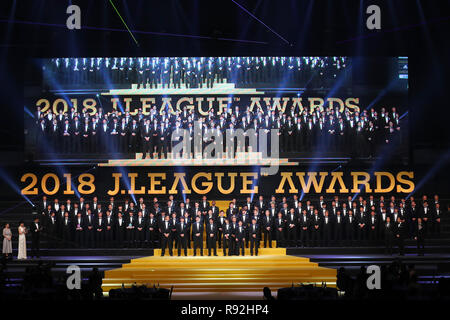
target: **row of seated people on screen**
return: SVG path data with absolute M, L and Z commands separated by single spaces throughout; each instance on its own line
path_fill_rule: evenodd
M 351 113 L 347 107 L 343 112 L 329 107 L 322 111 L 317 106 L 312 114 L 305 111 L 299 112 L 293 109 L 281 114 L 274 111 L 264 113 L 260 110 L 241 112 L 237 106 L 235 111 L 217 115 L 212 111 L 205 117 L 199 117 L 192 111 L 185 109 L 175 115 L 163 112 L 159 115 L 155 106 L 147 117 L 140 113 L 134 117 L 128 113 L 122 114 L 117 111 L 105 115 L 102 110 L 92 116 L 85 112 L 80 115 L 73 108 L 70 114 L 53 114 L 49 112 L 45 114 L 38 109 L 37 134 L 37 145 L 44 153 L 133 153 L 138 152 L 149 153 L 151 158 L 154 151 L 166 157 L 175 142 L 171 141 L 172 133 L 184 129 L 188 130 L 190 142 L 193 144 L 197 134 L 204 145 L 213 141 L 206 138 L 208 133 L 217 135 L 221 134 L 223 145 L 227 145 L 227 129 L 231 135 L 240 129 L 247 133 L 246 152 L 252 134 L 257 139 L 262 128 L 267 135 L 270 146 L 270 129 L 278 129 L 280 152 L 309 151 L 318 148 L 351 153 L 355 151 L 361 156 L 374 155 L 376 146 L 382 143 L 393 143 L 400 135 L 400 117 L 395 107 L 389 113 L 382 107 L 380 113 L 374 110 Z M 255 132 L 246 132 L 253 128 Z M 236 141 L 232 145 L 236 150 Z
M 278 246 L 309 246 L 337 244 L 342 245 L 371 245 L 376 241 L 383 240 L 392 233 L 387 228 L 400 229 L 403 237 L 412 238 L 416 235 L 419 217 L 423 228 L 423 233 L 429 236 L 439 236 L 441 231 L 441 219 L 443 215 L 439 198 L 435 196 L 434 200 L 412 201 L 398 200 L 376 201 L 371 197 L 368 201 L 360 198 L 356 201 L 340 202 L 339 199 L 328 202 L 321 198 L 314 205 L 308 200 L 303 203 L 296 197 L 290 202 L 284 197 L 280 203 L 273 197 L 267 205 L 262 196 L 255 202 L 250 201 L 239 204 L 233 200 L 226 211 L 219 210 L 214 201 L 209 202 L 205 197 L 192 206 L 189 200 L 179 203 L 170 198 L 162 208 L 156 198 L 147 206 L 142 197 L 136 206 L 131 200 L 117 206 L 113 198 L 105 210 L 95 197 L 92 203 L 86 203 L 82 197 L 80 203 L 71 203 L 61 204 L 55 199 L 53 203 L 44 203 L 46 209 L 41 208 L 41 218 L 44 222 L 46 233 L 54 245 L 59 238 L 63 240 L 62 244 L 72 246 L 146 246 L 153 247 L 163 244 L 165 220 L 170 224 L 170 242 L 178 241 L 181 216 L 184 219 L 187 245 L 195 238 L 194 224 L 198 221 L 202 227 L 201 236 L 208 233 L 208 227 L 212 222 L 216 229 L 217 234 L 215 238 L 220 245 L 223 239 L 225 224 L 229 223 L 230 232 L 234 232 L 241 220 L 247 245 L 250 239 L 249 232 L 254 219 L 257 226 L 258 239 L 262 239 L 265 246 L 271 246 L 271 240 L 277 240 Z
M 286 81 L 290 83 L 311 81 L 312 74 L 322 86 L 325 78 L 334 81 L 341 71 L 345 69 L 347 58 L 342 57 L 197 57 L 155 57 L 127 58 L 54 58 L 43 65 L 44 81 L 51 85 L 53 80 L 63 84 L 130 83 L 139 83 L 142 88 L 147 87 L 153 88 L 160 84 L 164 87 L 172 86 L 179 89 L 183 83 L 188 88 L 205 87 L 209 88 L 213 87 L 213 83 L 231 82 L 248 84 Z

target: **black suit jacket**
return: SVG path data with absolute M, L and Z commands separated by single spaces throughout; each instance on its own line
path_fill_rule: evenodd
M 203 224 L 200 220 L 197 227 L 197 222 L 193 222 L 192 227 L 192 235 L 193 237 L 197 237 L 196 234 L 199 233 L 200 233 L 200 238 L 202 237 L 203 231 Z
M 260 239 L 261 233 L 260 226 L 258 224 L 254 224 L 256 225 L 251 224 L 248 229 L 249 231 L 250 238 L 253 238 L 253 235 L 256 235 L 256 239 L 258 240 Z
M 115 218 L 114 229 L 116 234 L 118 233 L 123 234 L 121 233 L 125 232 L 127 224 L 125 219 L 122 216 L 122 225 L 120 225 L 118 217 L 116 220 Z
M 166 221 L 162 222 L 160 228 L 161 233 L 164 234 L 168 233 L 169 235 L 169 237 L 172 232 L 172 224 L 170 220 L 168 221 L 167 222 L 167 228 L 166 225 Z
M 243 227 L 239 228 L 241 227 L 237 226 L 235 232 L 236 239 L 237 239 L 241 241 L 241 240 L 245 239 L 245 228 Z
M 209 239 L 211 238 L 211 234 L 213 234 L 213 236 L 212 238 L 216 239 L 217 237 L 218 228 L 218 224 L 216 223 L 212 224 L 207 224 L 206 229 L 207 238 Z
M 35 222 L 32 222 L 31 226 L 30 227 L 30 231 L 32 236 L 39 236 L 39 235 L 42 230 L 42 226 L 40 222 L 37 223 L 37 227 Z
M 181 238 L 182 233 L 183 234 L 185 239 L 189 239 L 189 225 L 185 222 L 182 224 L 180 221 L 176 226 L 177 233 L 179 238 Z M 183 225 L 183 229 L 182 227 Z

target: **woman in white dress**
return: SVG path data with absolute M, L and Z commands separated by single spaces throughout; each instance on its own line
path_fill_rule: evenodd
M 2 235 L 3 235 L 3 241 L 2 252 L 8 260 L 10 254 L 12 254 L 12 244 L 11 240 L 12 238 L 12 233 L 10 228 L 9 223 L 6 223 L 5 227 L 4 227 Z
M 23 222 L 21 222 L 18 229 L 19 236 L 18 249 L 18 260 L 27 259 L 26 242 L 26 235 L 25 237 L 26 232 L 27 232 Z

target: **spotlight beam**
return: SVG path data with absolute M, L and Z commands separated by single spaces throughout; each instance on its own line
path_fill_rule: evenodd
M 234 3 L 239 7 L 245 12 L 260 23 L 273 33 L 279 37 L 282 40 L 289 45 L 290 44 L 289 41 L 284 38 L 279 34 L 262 21 L 259 19 L 240 4 L 233 0 L 230 0 Z
M 193 35 L 185 34 L 172 33 L 160 32 L 147 31 L 137 30 L 132 30 L 133 34 L 137 34 L 156 35 L 163 36 L 180 37 L 197 39 L 226 41 L 239 42 L 251 44 L 270 44 L 264 41 L 250 40 L 241 39 L 223 38 L 216 38 L 208 36 Z M 38 22 L 20 20 L 6 19 L 0 19 L 0 22 L 6 23 L 10 23 L 32 25 L 37 25 L 49 27 L 57 27 L 67 29 L 67 26 L 64 24 L 57 24 Z M 127 30 L 114 28 L 104 27 L 82 26 L 82 29 L 99 31 L 122 32 L 128 32 Z M 1 47 L 6 45 L 0 45 Z
M 139 44 L 135 37 L 124 20 L 121 15 L 112 1 L 113 0 L 109 0 L 110 3 L 113 7 L 115 11 L 124 25 L 135 42 L 138 47 L 139 45 Z

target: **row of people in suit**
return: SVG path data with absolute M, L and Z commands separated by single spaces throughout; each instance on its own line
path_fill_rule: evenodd
M 85 84 L 111 83 L 116 84 L 137 83 L 143 86 L 147 84 L 152 88 L 159 84 L 167 87 L 171 84 L 176 88 L 183 84 L 188 88 L 205 86 L 211 89 L 213 82 L 231 82 L 251 84 L 279 81 L 288 81 L 292 83 L 303 83 L 307 81 L 311 85 L 316 82 L 324 86 L 324 81 L 330 82 L 343 71 L 348 63 L 348 58 L 344 57 L 137 57 L 107 58 L 55 58 L 44 62 L 43 67 L 44 84 L 49 85 L 55 80 L 64 85 L 70 84 L 74 85 Z
M 363 210 L 354 214 L 350 209 L 346 215 L 339 210 L 335 215 L 326 210 L 323 215 L 315 208 L 312 215 L 305 209 L 299 214 L 291 207 L 286 214 L 282 209 L 274 214 L 270 210 L 266 210 L 264 215 L 260 215 L 257 208 L 251 215 L 245 208 L 239 212 L 230 207 L 228 217 L 222 209 L 218 215 L 214 215 L 212 209 L 203 212 L 199 211 L 193 216 L 186 210 L 183 216 L 174 210 L 171 215 L 163 211 L 156 215 L 152 212 L 145 218 L 140 210 L 135 217 L 133 210 L 124 213 L 120 210 L 116 216 L 112 216 L 110 211 L 106 211 L 105 217 L 101 211 L 96 215 L 92 214 L 89 208 L 84 215 L 80 210 L 75 217 L 69 216 L 69 212 L 65 212 L 62 217 L 53 212 L 46 219 L 45 230 L 50 242 L 56 243 L 61 238 L 64 245 L 91 246 L 140 246 L 144 245 L 153 247 L 168 244 L 163 240 L 167 240 L 171 243 L 178 241 L 176 228 L 182 220 L 185 224 L 186 240 L 188 245 L 195 240 L 196 231 L 191 229 L 195 223 L 200 222 L 202 239 L 204 228 L 208 234 L 208 225 L 216 226 L 215 230 L 218 234 L 218 242 L 220 247 L 226 221 L 232 225 L 232 231 L 236 229 L 237 224 L 241 223 L 245 237 L 244 241 L 247 247 L 251 238 L 248 231 L 254 221 L 258 229 L 258 239 L 263 238 L 265 247 L 271 247 L 272 240 L 277 240 L 277 246 L 293 246 L 328 245 L 333 241 L 340 245 L 344 243 L 351 245 L 358 244 L 365 244 L 385 238 L 385 231 L 384 227 L 389 220 L 395 223 L 401 220 L 405 228 L 411 227 L 415 236 L 415 228 L 420 218 L 424 234 L 436 231 L 437 220 L 430 220 L 425 216 L 419 216 L 414 220 L 408 221 L 405 215 L 387 213 L 384 209 L 381 215 L 372 210 L 368 216 Z M 163 225 L 167 222 L 171 227 L 170 238 L 165 239 Z
M 327 199 L 321 195 L 317 197 L 309 197 L 301 200 L 301 196 L 295 194 L 290 198 L 283 196 L 274 196 L 266 197 L 262 195 L 249 196 L 241 199 L 233 198 L 229 204 L 226 214 L 236 212 L 245 207 L 247 211 L 253 212 L 256 207 L 261 214 L 268 210 L 279 210 L 293 208 L 299 213 L 305 208 L 309 213 L 315 208 L 322 210 L 326 209 L 335 214 L 338 209 L 344 213 L 351 209 L 356 213 L 362 206 L 364 213 L 373 207 L 377 212 L 384 208 L 392 214 L 396 209 L 403 214 L 408 211 L 413 211 L 413 216 L 423 212 L 425 207 L 433 211 L 437 209 L 444 210 L 445 206 L 437 194 L 430 198 L 424 194 L 419 200 L 412 196 L 405 198 L 398 198 L 393 195 L 389 197 L 381 195 L 377 199 L 372 195 L 365 197 L 361 195 L 357 198 L 348 195 L 345 200 L 338 195 L 334 195 Z M 57 213 L 64 211 L 76 214 L 77 210 L 85 213 L 88 208 L 94 213 L 109 210 L 113 215 L 120 210 L 124 212 L 141 210 L 146 217 L 145 211 L 156 214 L 162 210 L 168 212 L 185 210 L 191 212 L 214 210 L 213 214 L 217 215 L 219 211 L 214 200 L 210 201 L 206 196 L 192 201 L 189 197 L 183 200 L 177 200 L 171 194 L 164 202 L 156 197 L 145 199 L 141 197 L 135 202 L 129 198 L 118 201 L 112 196 L 108 199 L 100 200 L 94 195 L 91 200 L 86 200 L 83 196 L 75 200 L 71 199 L 61 200 L 57 197 L 50 199 L 45 195 L 35 205 L 38 212 L 48 214 L 53 211 Z
M 270 129 L 279 129 L 279 134 L 281 151 L 306 151 L 318 146 L 326 145 L 335 151 L 349 152 L 357 145 L 374 154 L 376 145 L 381 142 L 390 143 L 400 130 L 400 118 L 394 107 L 390 113 L 382 109 L 379 116 L 375 110 L 351 113 L 347 108 L 344 112 L 327 107 L 326 111 L 320 111 L 318 107 L 311 113 L 304 111 L 299 113 L 294 109 L 285 113 L 253 111 L 240 112 L 238 106 L 235 112 L 217 115 L 212 112 L 206 117 L 199 117 L 192 111 L 185 110 L 174 115 L 164 113 L 158 114 L 155 107 L 148 117 L 141 113 L 134 117 L 128 112 L 122 114 L 116 111 L 110 114 L 97 113 L 93 115 L 84 112 L 80 114 L 74 110 L 69 114 L 52 114 L 51 111 L 44 113 L 38 109 L 37 134 L 37 145 L 41 147 L 43 152 L 70 153 L 79 153 L 118 152 L 123 153 L 143 151 L 152 153 L 156 150 L 166 155 L 172 146 L 171 137 L 174 130 L 188 129 L 192 142 L 194 138 L 196 120 L 200 121 L 200 127 L 197 131 L 203 136 L 209 131 L 222 134 L 224 146 L 226 142 L 225 130 L 255 129 L 257 136 L 262 128 L 268 133 Z

